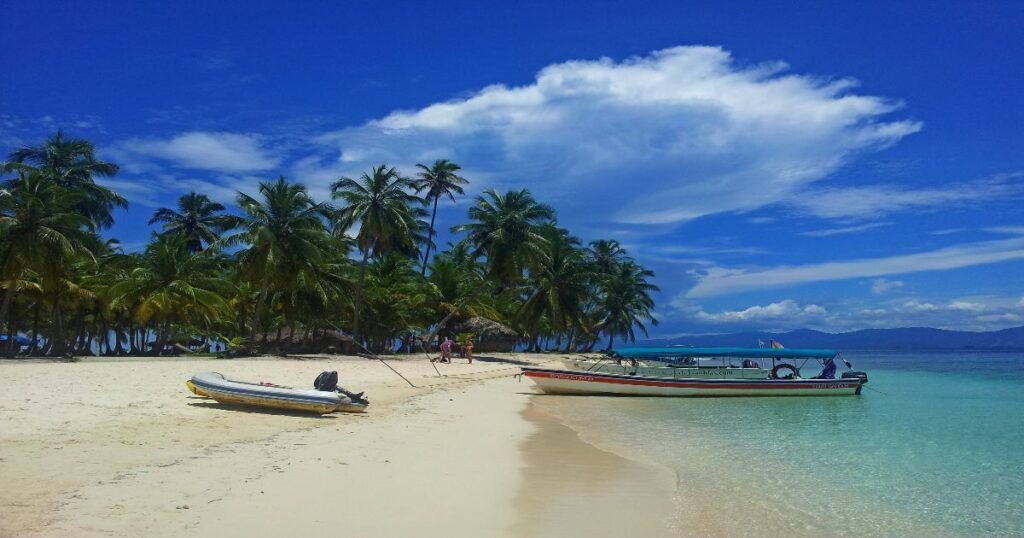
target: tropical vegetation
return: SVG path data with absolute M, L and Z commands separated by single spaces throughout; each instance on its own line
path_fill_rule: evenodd
M 0 166 L 0 346 L 3 355 L 108 355 L 165 354 L 214 349 L 238 353 L 282 352 L 346 340 L 353 350 L 391 351 L 412 343 L 416 336 L 438 333 L 472 318 L 491 319 L 514 331 L 521 346 L 531 350 L 588 350 L 634 339 L 657 322 L 653 313 L 654 273 L 635 262 L 617 242 L 603 238 L 587 244 L 557 223 L 555 209 L 536 200 L 528 190 L 487 190 L 470 201 L 465 223 L 444 223 L 437 210 L 442 199 L 458 204 L 469 183 L 458 164 L 444 159 L 418 166 L 418 176 L 407 178 L 395 167 L 382 164 L 355 178 L 340 178 L 331 185 L 332 200 L 316 201 L 302 182 L 281 177 L 257 184 L 254 194 L 240 193 L 227 206 L 201 193 L 184 193 L 173 208 L 157 208 L 149 223 L 157 227 L 145 247 L 129 253 L 107 233 L 128 201 L 103 183 L 118 172 L 118 165 L 98 160 L 93 143 L 56 133 L 41 144 L 14 149 Z M 435 242 L 442 225 L 450 229 L 453 240 L 439 250 Z

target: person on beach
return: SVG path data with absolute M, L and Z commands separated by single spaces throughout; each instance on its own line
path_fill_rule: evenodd
M 440 362 L 445 363 L 451 363 L 451 356 L 452 340 L 446 336 L 444 340 L 441 344 L 440 349 L 441 355 Z
M 468 359 L 468 363 L 471 364 L 473 363 L 473 349 L 474 345 L 472 339 L 468 339 L 462 347 L 463 348 L 465 357 Z

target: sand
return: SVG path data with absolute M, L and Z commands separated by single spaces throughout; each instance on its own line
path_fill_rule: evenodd
M 469 366 L 465 361 L 437 366 L 446 377 L 437 377 L 432 365 L 421 357 L 389 362 L 418 387 L 413 389 L 379 362 L 353 357 L 264 358 L 227 360 L 163 359 L 86 359 L 79 362 L 0 361 L 0 513 L 0 536 L 77 536 L 214 536 L 223 537 L 339 534 L 345 536 L 528 536 L 573 535 L 584 529 L 592 536 L 617 535 L 646 518 L 672 481 L 654 470 L 637 466 L 581 442 L 572 431 L 531 409 L 531 382 L 512 378 L 521 363 L 554 365 L 557 355 L 491 354 Z M 306 386 L 323 370 L 339 370 L 345 387 L 367 393 L 372 403 L 369 413 L 316 416 L 232 409 L 188 393 L 183 382 L 198 371 L 218 371 L 232 377 Z M 645 535 L 664 534 L 658 522 Z M 579 519 L 596 510 L 606 517 Z

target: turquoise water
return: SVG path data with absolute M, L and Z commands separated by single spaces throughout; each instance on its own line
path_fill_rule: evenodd
M 682 399 L 537 396 L 534 403 L 563 420 L 587 441 L 626 457 L 668 468 L 677 476 L 676 514 L 672 515 L 680 534 L 850 536 L 1024 536 L 1024 353 L 907 353 L 871 351 L 845 354 L 856 368 L 870 373 L 869 389 L 861 397 Z

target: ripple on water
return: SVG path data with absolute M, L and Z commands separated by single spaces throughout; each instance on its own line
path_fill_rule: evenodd
M 1024 535 L 1024 361 L 1020 356 L 891 354 L 858 356 L 854 364 L 870 372 L 872 390 L 859 397 L 811 398 L 658 399 L 583 397 L 537 397 L 538 404 L 577 431 L 583 439 L 628 458 L 665 465 L 676 471 L 679 481 L 676 499 L 678 526 L 691 532 L 737 536 L 769 534 L 859 536 Z M 934 372 L 927 366 L 941 364 Z

